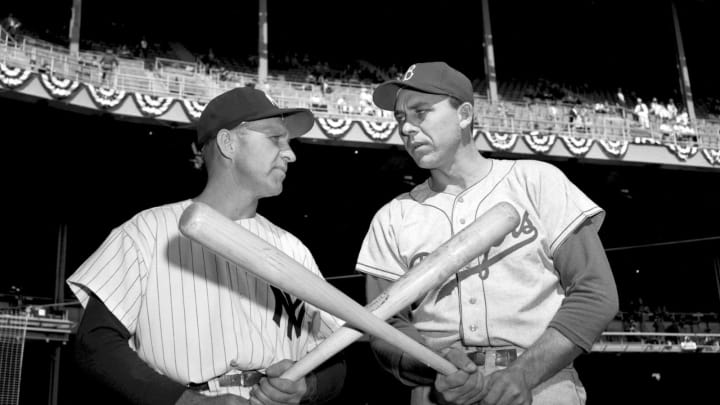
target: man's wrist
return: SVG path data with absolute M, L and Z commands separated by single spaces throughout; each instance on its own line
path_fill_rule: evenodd
M 305 377 L 305 381 L 307 389 L 301 400 L 301 404 L 310 404 L 314 403 L 317 399 L 317 378 L 316 374 L 311 372 Z

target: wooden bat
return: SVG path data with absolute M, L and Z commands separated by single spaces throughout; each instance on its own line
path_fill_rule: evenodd
M 458 370 L 455 366 L 432 350 L 411 338 L 372 314 L 355 301 L 278 249 L 245 229 L 204 203 L 192 203 L 182 214 L 179 223 L 180 230 L 185 236 L 205 246 L 269 283 L 343 320 L 355 327 L 387 341 L 443 374 L 449 374 Z
M 495 205 L 460 232 L 439 247 L 419 264 L 410 270 L 390 286 L 374 300 L 365 307 L 380 319 L 386 320 L 397 312 L 413 303 L 428 291 L 439 286 L 453 274 L 503 240 L 507 234 L 517 227 L 520 221 L 518 213 L 511 204 L 503 202 Z M 337 330 L 313 350 L 283 373 L 282 378 L 297 380 L 303 377 L 325 361 L 361 337 L 363 332 L 344 326 Z

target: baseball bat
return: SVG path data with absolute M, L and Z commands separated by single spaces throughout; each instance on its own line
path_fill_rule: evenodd
M 509 203 L 503 202 L 497 204 L 481 215 L 471 224 L 444 243 L 417 265 L 402 276 L 365 307 L 380 319 L 386 320 L 397 312 L 413 303 L 428 291 L 439 286 L 455 273 L 461 269 L 474 259 L 488 251 L 491 247 L 502 241 L 520 222 L 520 218 L 515 208 Z M 337 330 L 314 349 L 283 373 L 282 378 L 297 380 L 303 377 L 325 361 L 361 337 L 362 333 L 354 329 L 343 326 Z
M 454 365 L 430 349 L 406 335 L 369 312 L 361 305 L 281 251 L 224 216 L 206 204 L 195 202 L 184 210 L 179 222 L 180 231 L 187 237 L 205 246 L 269 283 L 343 320 L 355 327 L 387 341 L 443 374 L 449 374 L 458 370 Z

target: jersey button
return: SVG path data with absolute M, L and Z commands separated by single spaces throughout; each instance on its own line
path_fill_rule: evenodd
M 460 224 L 465 224 L 465 219 L 461 218 L 459 221 Z
M 470 331 L 474 332 L 479 328 L 475 325 L 470 325 L 469 327 Z
M 464 201 L 465 200 L 461 197 L 459 197 L 458 200 L 459 203 L 463 203 Z
M 470 304 L 475 304 L 477 303 L 477 299 L 473 297 L 474 298 L 472 298 L 469 300 Z

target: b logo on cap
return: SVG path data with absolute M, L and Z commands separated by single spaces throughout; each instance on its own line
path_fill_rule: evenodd
M 409 80 L 413 77 L 416 66 L 415 64 L 414 64 L 410 66 L 406 72 L 403 77 L 403 81 L 405 81 Z

